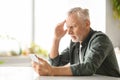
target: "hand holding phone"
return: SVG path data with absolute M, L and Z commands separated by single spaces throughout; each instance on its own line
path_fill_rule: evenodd
M 32 60 L 33 61 L 40 64 L 40 63 L 36 55 L 34 54 L 29 54 L 29 56 Z

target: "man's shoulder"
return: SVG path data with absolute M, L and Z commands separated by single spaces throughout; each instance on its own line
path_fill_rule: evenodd
M 108 36 L 104 33 L 100 31 L 95 31 L 90 40 L 89 43 L 99 43 L 100 45 L 100 43 L 105 45 L 106 44 L 112 46 L 113 46 L 112 43 L 112 42 Z
M 91 38 L 91 40 L 96 38 L 100 38 L 101 37 L 109 39 L 109 38 L 106 34 L 101 31 L 94 31 L 94 33 Z
M 93 37 L 102 36 L 108 36 L 106 34 L 101 31 L 94 31 Z

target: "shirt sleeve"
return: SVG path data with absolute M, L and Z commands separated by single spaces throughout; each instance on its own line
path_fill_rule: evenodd
M 50 64 L 54 66 L 62 66 L 68 63 L 69 63 L 69 48 L 66 48 L 66 49 L 62 51 L 60 55 L 59 55 L 53 59 L 52 59 L 49 57 Z
M 78 76 L 79 75 L 86 76 L 93 75 L 100 66 L 110 51 L 111 51 L 112 47 L 110 46 L 112 46 L 110 40 L 109 41 L 108 37 L 104 36 L 99 36 L 97 37 L 96 37 L 92 40 L 90 42 L 87 48 L 87 50 L 85 54 L 85 58 L 83 62 L 84 63 L 80 63 L 72 65 L 70 67 L 73 74 L 73 75 Z

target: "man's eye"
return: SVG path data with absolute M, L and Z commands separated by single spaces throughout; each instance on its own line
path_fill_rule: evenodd
M 73 28 L 73 26 L 70 26 L 70 28 Z
M 73 28 L 76 28 L 76 26 L 73 26 Z

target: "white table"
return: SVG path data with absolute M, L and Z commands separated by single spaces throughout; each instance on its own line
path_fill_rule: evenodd
M 0 80 L 35 80 L 37 77 L 38 76 L 34 71 L 32 67 L 0 67 Z
M 38 74 L 36 74 L 31 66 L 31 62 L 30 64 L 31 61 L 29 57 L 19 56 L 17 57 L 0 57 L 0 61 L 4 61 L 5 62 L 4 64 L 0 64 L 0 80 L 120 80 L 120 78 L 111 77 L 105 76 L 96 75 L 92 76 L 53 76 L 55 77 L 51 76 L 38 76 Z
M 0 80 L 120 80 L 120 78 L 111 77 L 105 76 L 96 75 L 92 76 L 37 76 L 39 75 L 35 73 L 32 67 L 0 67 Z
M 37 80 L 120 80 L 120 78 L 111 77 L 105 76 L 95 75 L 93 76 L 52 76 L 54 77 L 50 76 L 40 76 L 35 79 Z

